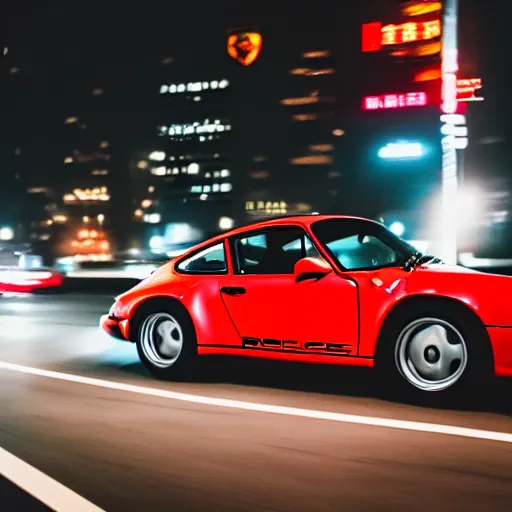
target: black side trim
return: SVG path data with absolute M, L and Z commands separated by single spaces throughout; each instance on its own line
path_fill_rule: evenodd
M 512 326 L 493 325 L 492 325 L 486 325 L 483 327 L 487 328 L 504 329 L 512 329 Z
M 287 353 L 307 355 L 320 355 L 324 356 L 349 358 L 366 359 L 370 360 L 375 358 L 369 356 L 365 356 L 349 355 L 345 353 L 334 353 L 298 350 L 279 349 L 245 346 L 234 346 L 214 344 L 202 344 L 197 346 L 199 348 L 203 347 L 208 348 L 226 348 L 238 350 L 251 350 L 261 352 L 268 352 Z

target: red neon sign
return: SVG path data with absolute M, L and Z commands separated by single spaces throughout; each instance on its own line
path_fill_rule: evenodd
M 371 23 L 363 24 L 362 29 L 362 52 L 370 52 L 377 51 L 381 50 L 382 44 L 382 24 L 379 22 L 373 22 Z
M 368 96 L 363 98 L 362 110 L 373 110 L 394 109 L 426 106 L 428 103 L 428 98 L 426 92 L 408 92 L 410 93 L 396 94 L 389 94 L 377 96 Z
M 482 89 L 482 80 L 479 78 L 474 78 L 470 79 L 457 79 L 456 84 L 456 89 L 457 99 L 460 101 L 464 101 L 473 100 L 475 97 L 475 92 L 480 89 Z
M 399 24 L 390 24 L 383 26 L 379 21 L 362 25 L 362 51 L 365 52 L 379 51 L 384 46 L 389 46 L 433 40 L 441 36 L 441 23 L 440 18 L 428 21 L 410 22 Z

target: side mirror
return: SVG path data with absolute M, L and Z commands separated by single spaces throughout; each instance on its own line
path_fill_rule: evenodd
M 318 258 L 311 258 L 307 257 L 300 260 L 295 264 L 294 273 L 296 282 L 299 282 L 310 279 L 320 279 L 333 271 L 329 263 L 322 259 Z

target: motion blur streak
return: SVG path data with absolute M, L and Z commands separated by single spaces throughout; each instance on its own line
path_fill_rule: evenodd
M 0 447 L 0 474 L 57 512 L 103 512 L 103 510 L 94 505 L 58 482 L 38 470 Z
M 512 434 L 446 425 L 373 417 L 346 414 L 256 403 L 195 395 L 125 384 L 111 381 L 46 370 L 0 361 L 0 369 L 77 383 L 109 389 L 129 392 L 180 401 L 227 408 L 315 419 L 396 429 L 420 432 L 442 434 L 469 438 L 503 442 L 512 444 Z

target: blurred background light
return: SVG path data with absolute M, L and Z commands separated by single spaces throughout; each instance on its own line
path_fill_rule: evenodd
M 405 226 L 401 222 L 395 221 L 390 225 L 389 230 L 394 234 L 399 237 L 402 237 L 405 232 Z
M 415 158 L 419 158 L 425 155 L 424 146 L 420 143 L 414 142 L 403 142 L 388 143 L 379 150 L 378 154 L 379 158 L 386 159 L 396 159 Z

